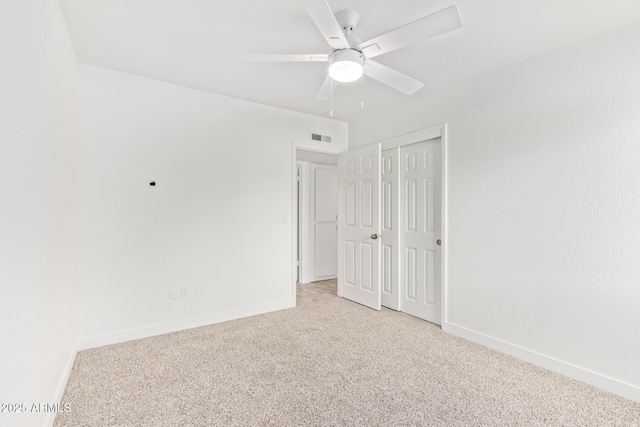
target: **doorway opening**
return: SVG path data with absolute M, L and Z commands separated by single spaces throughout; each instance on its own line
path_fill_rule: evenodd
M 295 161 L 294 172 L 294 275 L 296 292 L 317 291 L 324 287 L 324 292 L 335 292 L 335 280 L 337 276 L 337 173 L 338 155 L 334 153 L 311 150 L 294 146 Z

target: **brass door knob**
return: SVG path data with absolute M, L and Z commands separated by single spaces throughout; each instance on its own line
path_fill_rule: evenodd
M 377 240 L 379 236 L 377 234 L 373 234 L 369 237 L 373 240 Z

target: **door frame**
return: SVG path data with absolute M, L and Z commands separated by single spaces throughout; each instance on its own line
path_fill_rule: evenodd
M 339 155 L 342 150 L 331 147 L 310 146 L 308 143 L 292 141 L 291 146 L 291 198 L 292 202 L 291 211 L 292 242 L 291 259 L 291 296 L 294 308 L 297 303 L 297 290 L 296 286 L 297 278 L 297 260 L 298 228 L 298 193 L 297 188 L 298 184 L 297 177 L 297 150 L 301 150 L 326 154 Z
M 335 172 L 337 184 L 337 159 L 335 164 L 321 163 L 305 160 L 297 160 L 299 181 L 298 182 L 298 242 L 300 246 L 298 250 L 299 271 L 298 282 L 305 284 L 317 281 L 334 279 L 338 274 L 319 276 L 316 270 L 318 257 L 321 252 L 317 252 L 318 248 L 316 244 L 318 239 L 317 228 L 318 224 L 327 223 L 328 221 L 318 221 L 316 217 L 316 207 L 318 194 L 316 185 L 318 170 Z M 338 188 L 336 183 L 335 190 L 337 205 L 337 194 Z M 337 226 L 337 217 L 333 221 Z M 337 263 L 337 254 L 335 258 Z
M 447 123 L 440 124 L 408 133 L 380 141 L 382 150 L 392 149 L 436 138 L 441 138 L 441 216 L 441 237 L 443 244 L 441 247 L 441 313 L 441 329 L 447 333 L 448 317 L 448 237 L 447 219 L 448 203 L 448 166 L 447 162 L 448 150 L 448 130 Z

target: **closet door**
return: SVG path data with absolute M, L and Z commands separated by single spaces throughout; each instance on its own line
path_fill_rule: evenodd
M 440 138 L 429 140 L 401 147 L 401 166 L 400 233 L 401 249 L 400 257 L 401 273 L 401 310 L 417 317 L 439 324 L 441 323 L 441 251 L 438 240 L 441 233 L 441 147 Z
M 381 173 L 382 187 L 381 195 L 382 199 L 381 221 L 382 225 L 381 260 L 381 304 L 386 307 L 399 310 L 400 306 L 399 277 L 399 266 L 398 262 L 399 252 L 399 176 L 399 147 L 382 151 Z
M 343 153 L 339 157 L 338 179 L 339 185 L 338 270 L 338 295 L 375 309 L 380 310 L 381 306 L 380 272 L 380 202 L 381 180 L 380 166 L 381 150 L 380 144 L 374 144 Z

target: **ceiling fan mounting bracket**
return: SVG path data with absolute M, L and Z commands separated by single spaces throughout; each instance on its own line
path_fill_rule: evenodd
M 359 21 L 360 16 L 355 10 L 347 9 L 340 12 L 336 17 L 337 20 L 340 26 L 347 34 L 354 29 L 355 29 Z

